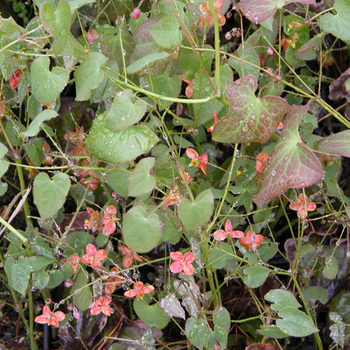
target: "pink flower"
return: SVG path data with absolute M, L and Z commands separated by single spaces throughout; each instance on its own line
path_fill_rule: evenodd
M 128 291 L 124 293 L 124 295 L 131 298 L 132 297 L 142 298 L 145 294 L 147 294 L 151 293 L 154 289 L 154 287 L 150 285 L 145 286 L 143 282 L 139 281 L 135 283 L 134 282 L 133 288 Z
M 246 232 L 246 237 L 241 238 L 240 240 L 240 244 L 244 247 L 246 247 L 250 250 L 256 250 L 257 247 L 260 246 L 264 239 L 264 237 L 260 234 L 256 234 L 254 231 L 250 230 Z
M 117 210 L 114 205 L 109 205 L 105 210 L 105 212 L 102 221 L 103 225 L 102 234 L 106 235 L 110 235 L 114 233 L 116 229 L 116 221 L 121 220 L 115 216 L 117 211 Z
M 170 270 L 174 273 L 178 273 L 182 271 L 187 275 L 192 275 L 194 272 L 194 268 L 191 264 L 195 259 L 195 254 L 192 252 L 188 252 L 184 254 L 180 252 L 171 252 L 170 254 L 170 258 L 174 260 L 175 260 L 170 266 Z
M 12 89 L 15 89 L 18 85 L 22 75 L 22 71 L 18 69 L 17 69 L 10 78 L 9 83 Z
M 43 314 L 38 316 L 35 318 L 35 322 L 42 324 L 46 324 L 51 325 L 58 327 L 59 327 L 59 322 L 65 319 L 65 315 L 62 311 L 51 312 L 49 306 L 45 305 L 43 308 Z
M 74 273 L 75 273 L 80 265 L 80 256 L 78 254 L 74 254 L 70 256 L 65 262 L 71 265 L 73 269 Z
M 89 264 L 93 269 L 99 269 L 103 266 L 101 261 L 105 259 L 107 256 L 106 250 L 102 249 L 97 251 L 96 247 L 92 244 L 87 244 L 86 249 L 87 254 L 83 255 L 82 260 L 85 264 Z
M 90 219 L 86 219 L 84 223 L 84 228 L 90 228 L 93 233 L 97 231 L 101 231 L 101 227 L 100 212 L 89 207 L 86 208 L 86 209 L 89 215 Z
M 244 232 L 237 230 L 232 230 L 232 224 L 230 220 L 231 219 L 227 219 L 225 223 L 225 230 L 220 229 L 220 230 L 215 231 L 213 235 L 214 239 L 218 241 L 222 241 L 226 239 L 227 235 L 229 235 L 233 238 L 240 238 L 244 237 Z
M 308 197 L 302 193 L 298 196 L 299 197 L 297 201 L 290 204 L 289 207 L 291 209 L 297 211 L 297 214 L 300 219 L 304 221 L 306 219 L 308 212 L 316 210 L 317 207 L 316 204 L 308 200 Z
M 256 168 L 257 173 L 261 173 L 263 171 L 264 167 L 265 166 L 268 159 L 270 158 L 268 154 L 264 152 L 262 152 L 257 155 L 257 156 L 255 168 Z
M 206 130 L 208 131 L 206 132 L 212 132 L 214 128 L 215 125 L 219 122 L 218 118 L 217 113 L 218 112 L 214 111 L 214 124 Z
M 112 268 L 110 272 L 110 276 L 108 277 L 107 282 L 105 286 L 105 293 L 108 294 L 112 294 L 115 290 L 118 285 L 122 285 L 122 279 L 120 275 L 119 276 L 119 271 L 120 271 L 119 267 L 116 266 Z
M 162 198 L 163 199 L 165 199 L 163 206 L 164 211 L 166 211 L 168 206 L 180 201 L 181 199 L 181 198 L 178 191 L 178 187 L 176 184 L 173 189 L 171 189 L 168 195 Z
M 131 14 L 131 17 L 134 17 L 136 21 L 140 16 L 141 14 L 141 10 L 137 7 L 138 8 L 134 8 Z
M 111 308 L 109 305 L 112 301 L 112 299 L 111 298 L 107 296 L 104 296 L 101 298 L 96 299 L 91 307 L 90 312 L 93 315 L 97 315 L 101 313 L 101 311 L 104 315 L 109 316 L 111 315 Z
M 126 269 L 130 267 L 133 263 L 133 259 L 134 260 L 141 262 L 143 261 L 141 257 L 136 253 L 134 252 L 129 248 L 125 246 L 120 246 L 122 247 L 118 247 L 118 251 L 119 249 L 125 256 L 123 259 L 123 267 Z
M 191 159 L 192 159 L 189 166 L 194 166 L 200 168 L 203 172 L 205 174 L 207 173 L 206 166 L 206 165 L 208 162 L 208 155 L 206 154 L 204 154 L 200 156 L 199 155 L 195 150 L 191 148 L 187 148 L 186 151 L 186 155 Z
M 200 16 L 200 21 L 199 25 L 203 27 L 210 25 L 213 21 L 212 13 L 211 13 L 209 5 L 203 4 L 205 5 L 200 5 L 199 8 L 202 13 L 201 18 Z M 225 16 L 220 13 L 220 10 L 223 5 L 223 0 L 218 0 L 214 2 L 213 3 L 215 13 L 217 17 L 219 26 L 223 26 L 226 22 Z
M 190 174 L 183 170 L 183 173 L 182 171 L 184 179 L 187 183 L 191 183 L 193 180 L 193 178 L 191 178 Z M 180 181 L 183 183 L 182 177 L 180 177 Z
M 85 35 L 86 38 L 91 45 L 93 44 L 94 40 L 98 39 L 99 35 L 97 31 L 93 29 L 90 29 Z

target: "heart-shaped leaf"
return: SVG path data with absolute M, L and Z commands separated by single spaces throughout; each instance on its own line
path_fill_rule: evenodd
M 269 269 L 262 266 L 251 266 L 244 269 L 244 271 L 245 276 L 243 278 L 245 284 L 251 288 L 256 288 L 263 284 L 268 276 L 270 272 L 270 270 Z
M 41 173 L 37 175 L 34 181 L 34 187 L 33 191 L 35 203 L 39 211 L 41 219 L 45 220 L 45 219 L 53 217 L 57 212 L 64 204 L 70 187 L 70 181 L 69 176 L 63 173 L 56 174 L 52 179 L 45 173 Z
M 41 6 L 39 15 L 43 26 L 55 39 L 53 47 L 55 54 L 57 55 L 62 52 L 66 44 L 67 38 L 70 32 L 70 27 L 72 22 L 71 9 L 69 4 L 66 1 L 62 0 L 58 4 L 56 12 L 53 5 L 53 4 L 48 2 L 44 2 Z
M 271 306 L 271 310 L 277 311 L 281 310 L 288 306 L 288 307 L 297 309 L 301 307 L 300 303 L 298 302 L 296 298 L 292 293 L 285 290 L 277 289 L 272 289 L 274 290 L 270 290 L 266 295 L 265 293 L 264 299 L 273 303 Z
M 41 125 L 46 121 L 56 117 L 58 116 L 58 113 L 54 110 L 50 109 L 46 109 L 38 114 L 25 132 L 22 132 L 22 135 L 26 137 L 31 137 L 36 135 L 39 133 Z
M 86 144 L 88 147 L 90 152 L 101 159 L 113 163 L 120 163 L 132 160 L 140 155 L 149 151 L 160 139 L 146 126 L 132 126 L 122 130 L 113 132 L 105 127 L 105 114 L 101 114 L 94 122 L 91 130 L 86 140 Z
M 347 157 L 350 157 L 350 130 L 347 130 L 331 135 L 325 138 L 321 141 L 314 144 L 320 152 Z
M 235 81 L 229 86 L 227 96 L 230 104 L 228 114 L 219 121 L 214 127 L 212 135 L 214 141 L 225 143 L 239 143 L 258 142 L 263 143 L 270 139 L 276 130 L 284 115 L 288 112 L 290 108 L 286 100 L 282 98 L 274 96 L 265 96 L 262 98 L 258 98 L 254 95 L 258 85 L 253 76 L 249 75 Z
M 136 123 L 143 117 L 145 113 L 147 108 L 147 104 L 143 100 L 137 99 L 133 96 L 132 90 L 126 89 L 119 95 L 115 98 L 110 108 L 107 113 L 106 118 L 106 127 L 111 130 L 116 131 L 124 129 Z
M 11 287 L 18 292 L 23 296 L 25 296 L 26 292 L 29 282 L 30 273 L 30 269 L 28 261 L 24 257 L 20 257 L 17 262 L 10 256 L 5 263 L 5 271 L 8 278 L 8 281 Z
M 304 106 L 299 106 L 293 105 L 291 112 L 287 114 L 284 123 L 284 127 L 274 150 L 263 169 L 261 173 L 256 176 L 256 181 L 259 188 L 259 192 L 256 196 L 252 198 L 255 203 L 260 206 L 285 192 L 288 188 L 304 188 L 313 185 L 322 178 L 323 174 L 322 167 L 318 159 L 312 151 L 303 143 L 298 132 L 298 126 L 302 117 L 308 111 L 308 105 Z
M 75 79 L 76 89 L 76 100 L 79 101 L 88 100 L 91 95 L 91 90 L 97 88 L 103 80 L 104 73 L 100 70 L 102 65 L 107 62 L 108 58 L 101 53 L 95 52 L 90 52 L 85 58 L 81 65 L 77 67 L 74 75 Z
M 127 212 L 124 216 L 123 221 L 123 236 L 125 244 L 131 249 L 136 252 L 140 253 L 144 253 L 148 252 L 154 248 L 158 245 L 161 237 L 161 223 L 157 214 L 151 212 L 142 206 L 135 206 Z
M 212 349 L 215 343 L 215 339 L 209 327 L 207 322 L 201 318 L 198 321 L 195 317 L 191 317 L 187 319 L 185 326 L 185 332 L 188 339 L 192 345 L 201 350 L 205 347 L 207 349 Z
M 31 66 L 31 72 L 32 92 L 37 101 L 43 104 L 48 104 L 54 102 L 58 98 L 61 91 L 63 90 L 67 83 L 69 78 L 69 71 L 61 67 L 54 67 L 50 73 L 49 69 L 50 61 L 49 57 L 45 56 L 40 56 L 34 60 Z
M 140 161 L 134 169 L 132 174 L 129 178 L 129 196 L 135 197 L 140 196 L 147 193 L 150 193 L 153 189 L 155 187 L 156 181 L 154 177 L 151 173 L 151 171 L 154 166 L 155 158 L 148 157 L 150 158 L 145 158 Z
M 170 320 L 170 316 L 166 315 L 162 307 L 157 304 L 152 305 L 148 305 L 143 299 L 137 298 L 134 302 L 133 306 L 135 311 L 138 316 L 147 326 L 151 327 L 155 327 L 159 329 L 162 329 L 166 327 Z
M 180 25 L 178 19 L 175 14 L 168 14 L 170 15 L 161 16 L 149 29 L 151 35 L 156 44 L 161 47 L 167 49 L 171 49 L 177 47 L 181 42 L 181 32 L 179 29 Z
M 350 14 L 350 2 L 347 0 L 336 0 L 334 6 L 337 12 L 336 16 L 330 13 L 327 13 L 320 17 L 319 21 L 319 25 L 322 30 L 326 32 L 330 33 L 339 38 L 345 41 L 350 39 L 350 24 L 349 20 Z
M 297 337 L 303 337 L 309 335 L 313 333 L 318 332 L 318 330 L 315 326 L 311 317 L 307 315 L 303 312 L 294 308 L 286 307 L 278 312 L 278 315 L 283 319 L 277 319 L 276 324 L 282 331 L 292 336 Z
M 208 222 L 212 214 L 214 206 L 214 198 L 211 189 L 201 192 L 196 198 L 194 202 L 189 201 L 191 200 L 185 199 L 181 200 L 178 208 L 178 212 L 181 220 L 187 230 L 192 230 L 196 228 L 200 227 Z
M 296 2 L 304 4 L 315 4 L 317 0 L 242 0 L 238 5 L 237 3 L 237 8 L 241 10 L 246 18 L 247 18 L 252 22 L 256 24 L 260 23 L 264 21 L 273 16 L 277 9 L 281 8 L 285 5 L 292 2 Z

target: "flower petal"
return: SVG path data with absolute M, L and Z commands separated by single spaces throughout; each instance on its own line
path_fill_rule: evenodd
M 180 261 L 177 261 L 173 262 L 170 266 L 170 268 L 171 272 L 176 273 L 178 273 L 182 271 L 183 269 L 183 263 Z
M 180 252 L 171 252 L 170 254 L 170 258 L 174 260 L 181 260 L 183 258 L 183 254 Z
M 187 148 L 186 151 L 186 155 L 191 159 L 198 159 L 199 157 L 198 153 L 192 148 Z
M 227 235 L 227 234 L 224 230 L 220 229 L 221 230 L 216 230 L 213 235 L 214 239 L 217 241 L 222 241 L 226 239 Z
M 92 256 L 96 254 L 97 250 L 97 248 L 92 244 L 88 244 L 86 247 L 86 251 L 88 255 Z

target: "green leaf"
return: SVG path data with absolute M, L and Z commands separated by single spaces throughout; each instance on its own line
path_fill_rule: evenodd
M 87 245 L 92 243 L 93 241 L 93 237 L 88 232 L 84 231 L 77 231 L 75 232 L 69 233 L 66 238 L 67 248 L 65 249 L 65 253 L 68 257 L 69 256 L 75 253 L 81 254 L 85 253 L 85 249 Z
M 1 159 L 2 158 L 6 155 L 8 150 L 7 149 L 1 142 L 0 144 L 0 178 L 7 172 L 9 165 L 10 164 L 6 161 Z M 8 186 L 7 183 L 3 182 L 0 182 L 0 196 L 2 196 L 6 191 Z
M 87 4 L 95 3 L 97 1 L 95 0 L 67 0 L 69 4 L 71 9 L 71 13 L 73 14 L 77 9 Z
M 144 126 L 132 126 L 123 130 L 113 132 L 105 127 L 105 114 L 101 114 L 94 122 L 91 130 L 86 140 L 86 144 L 91 153 L 98 157 L 100 159 L 113 163 L 120 163 L 132 160 L 140 155 L 149 151 L 160 139 L 148 128 Z
M 88 285 L 87 287 L 88 281 L 88 275 L 82 270 L 80 270 L 76 276 L 74 280 L 74 284 L 72 287 L 70 292 L 71 294 L 76 293 L 74 297 L 74 303 L 77 308 L 81 311 L 84 311 L 88 309 L 92 301 L 92 294 L 90 289 Z
M 154 53 L 144 56 L 130 64 L 126 69 L 128 74 L 134 74 L 138 72 L 149 65 L 151 65 L 155 64 L 155 62 L 160 60 L 164 60 L 170 57 L 170 54 L 166 52 L 162 51 L 163 52 L 158 52 Z
M 70 187 L 70 181 L 69 176 L 63 173 L 56 174 L 51 180 L 46 173 L 41 173 L 37 175 L 34 181 L 34 188 L 33 190 L 35 203 L 38 209 L 42 220 L 53 217 L 64 204 Z
M 155 158 L 149 157 L 150 158 L 145 158 L 140 161 L 137 165 L 133 171 L 131 176 L 129 178 L 129 196 L 136 197 L 146 194 L 150 193 L 156 185 L 156 181 L 154 177 L 151 173 L 153 167 L 155 163 Z
M 152 305 L 148 305 L 143 299 L 139 298 L 135 299 L 133 304 L 135 312 L 138 316 L 147 326 L 151 327 L 155 327 L 159 329 L 162 329 L 166 327 L 170 320 L 170 316 L 166 315 L 162 308 L 157 304 Z
M 236 70 L 241 78 L 247 75 L 250 75 L 254 77 L 257 82 L 259 78 L 260 68 L 260 62 L 259 57 L 254 48 L 246 42 L 240 45 L 233 55 L 235 57 L 231 57 L 228 62 L 230 66 Z
M 235 81 L 229 86 L 227 95 L 229 102 L 229 113 L 221 119 L 215 126 L 212 135 L 214 141 L 225 143 L 241 143 L 256 142 L 263 143 L 269 140 L 276 130 L 283 117 L 290 109 L 286 100 L 282 98 L 274 96 L 265 96 L 262 98 L 258 98 L 254 95 L 258 85 L 254 77 L 249 75 Z
M 36 271 L 33 275 L 32 281 L 33 283 L 33 287 L 40 289 L 42 289 L 46 287 L 48 283 L 50 278 L 49 274 L 46 271 L 42 270 L 38 270 L 40 271 Z
M 308 106 L 299 106 L 293 105 L 290 113 L 287 114 L 284 123 L 284 127 L 274 150 L 264 167 L 262 172 L 256 176 L 256 182 L 259 188 L 259 193 L 252 200 L 259 206 L 261 206 L 279 195 L 283 194 L 288 188 L 304 188 L 313 185 L 322 178 L 323 174 L 322 166 L 314 153 L 303 143 L 298 132 L 298 127 L 302 117 L 308 111 Z
M 350 157 L 350 130 L 344 130 L 346 131 L 339 132 L 331 135 L 325 138 L 321 141 L 315 143 L 315 147 L 321 152 L 329 154 L 337 155 L 346 157 Z
M 262 335 L 266 337 L 280 339 L 288 337 L 288 334 L 285 333 L 281 331 L 278 327 L 274 325 L 268 326 L 263 325 L 259 328 L 261 329 L 257 329 L 257 332 Z
M 335 279 L 338 273 L 338 263 L 337 259 L 333 256 L 330 256 L 325 259 L 325 266 L 323 269 L 322 273 L 325 278 L 330 279 Z
M 110 108 L 107 112 L 106 117 L 106 127 L 113 131 L 117 131 L 122 130 L 140 121 L 146 112 L 147 105 L 144 101 L 136 98 L 133 94 L 132 90 L 126 89 L 119 95 L 115 98 Z
M 163 211 L 159 212 L 159 216 L 162 223 L 162 241 L 165 241 L 171 243 L 169 244 L 174 244 L 178 243 L 181 238 L 181 232 L 178 231 L 177 225 L 175 221 L 174 220 L 174 214 L 172 210 L 168 207 L 165 215 Z
M 270 290 L 266 295 L 265 293 L 264 299 L 273 303 L 270 308 L 275 311 L 278 311 L 287 307 L 294 308 L 296 309 L 302 306 L 300 304 L 297 300 L 293 294 L 287 291 L 280 289 L 273 289 L 275 290 Z
M 350 40 L 350 24 L 349 20 L 350 14 L 350 2 L 347 0 L 336 0 L 334 4 L 335 9 L 337 12 L 336 16 L 330 13 L 323 14 L 319 19 L 319 25 L 322 30 L 326 32 L 330 33 L 344 41 Z
M 268 276 L 270 272 L 270 270 L 269 269 L 262 266 L 252 266 L 244 269 L 244 274 L 247 275 L 243 277 L 243 281 L 247 286 L 252 288 L 256 288 L 263 284 Z
M 61 270 L 50 270 L 49 273 L 49 280 L 46 286 L 46 288 L 52 289 L 57 287 L 58 286 L 73 275 L 73 269 L 70 264 L 66 263 L 63 269 Z
M 129 180 L 128 180 L 130 175 L 127 171 L 123 171 L 122 170 L 118 171 L 108 171 L 106 174 L 107 179 L 107 183 L 119 196 L 124 197 L 128 197 L 128 186 Z M 121 167 L 122 169 L 127 168 L 127 164 L 126 166 Z
M 310 286 L 305 289 L 302 292 L 306 301 L 318 300 L 319 301 L 323 304 L 326 304 L 328 299 L 328 294 L 327 289 L 317 286 Z
M 171 49 L 177 47 L 181 42 L 181 32 L 179 29 L 180 25 L 178 20 L 175 14 L 171 14 L 169 15 L 161 16 L 157 22 L 150 27 L 149 31 L 153 39 L 157 45 L 163 48 L 167 49 Z
M 37 101 L 43 104 L 48 104 L 53 102 L 59 97 L 60 93 L 64 88 L 67 84 L 69 77 L 69 71 L 61 67 L 53 67 L 51 72 L 49 68 L 50 64 L 50 58 L 46 56 L 38 56 L 33 62 L 30 69 L 31 71 L 31 76 L 32 92 Z
M 37 254 L 45 257 L 52 260 L 55 260 L 55 257 L 50 247 L 49 246 L 41 236 L 37 236 L 35 239 L 34 250 Z
M 101 66 L 109 60 L 103 54 L 96 52 L 92 52 L 87 55 L 81 64 L 76 69 L 74 77 L 75 77 L 76 91 L 76 100 L 81 101 L 88 100 L 91 95 L 91 90 L 96 88 L 99 86 L 103 79 L 104 74 L 101 70 Z
M 205 347 L 208 349 L 212 348 L 215 342 L 215 338 L 212 335 L 212 333 L 204 319 L 201 318 L 197 321 L 193 316 L 187 319 L 185 326 L 185 332 L 189 341 L 191 342 L 191 344 L 201 350 Z
M 160 75 L 153 77 L 146 78 L 149 86 L 150 86 L 151 91 L 159 95 L 175 98 L 178 97 L 181 91 L 181 79 L 178 75 L 169 76 L 170 70 L 169 66 L 164 73 Z M 170 101 L 161 100 L 161 109 L 166 108 L 174 103 Z
M 31 272 L 39 270 L 53 262 L 55 260 L 46 257 L 40 256 L 32 256 L 27 258 L 27 261 Z
M 182 199 L 179 205 L 178 210 L 179 215 L 181 220 L 183 224 L 187 230 L 192 230 L 202 226 L 208 222 L 212 214 L 214 207 L 214 200 L 213 195 L 211 189 L 201 192 L 196 198 L 194 203 L 187 199 Z
M 66 44 L 67 38 L 70 33 L 70 28 L 72 21 L 71 13 L 71 9 L 69 5 L 65 0 L 61 0 L 58 5 L 56 12 L 53 5 L 53 4 L 48 2 L 44 2 L 41 6 L 39 15 L 43 26 L 55 39 L 53 47 L 55 55 L 60 54 L 64 48 Z
M 224 242 L 219 242 L 219 244 L 214 246 L 210 251 L 209 254 L 209 260 L 210 266 L 211 266 L 216 269 L 220 269 L 226 266 L 226 262 L 231 259 L 233 258 L 233 252 L 231 247 L 228 243 Z
M 23 296 L 26 296 L 26 291 L 28 287 L 30 275 L 30 269 L 26 258 L 20 257 L 17 262 L 11 257 L 6 260 L 5 267 L 5 271 L 8 278 L 8 281 L 11 287 L 18 292 Z
M 330 311 L 333 312 L 337 312 L 342 318 L 344 323 L 350 324 L 350 292 L 343 290 L 332 299 L 330 306 Z
M 124 216 L 123 221 L 123 236 L 125 244 L 131 249 L 136 252 L 140 253 L 144 253 L 148 252 L 154 248 L 158 245 L 161 237 L 161 224 L 159 218 L 157 214 L 153 213 L 142 206 L 135 206 L 127 212 Z
M 286 307 L 278 312 L 278 314 L 282 319 L 277 319 L 276 324 L 283 332 L 295 337 L 302 337 L 307 336 L 316 332 L 318 332 L 318 330 L 315 326 L 311 318 L 301 311 L 291 307 Z
M 219 341 L 222 347 L 222 349 L 225 349 L 227 344 L 227 340 L 231 324 L 231 320 L 230 315 L 226 308 L 225 308 L 221 306 L 217 309 L 216 309 L 213 315 L 214 326 L 214 330 L 213 334 L 215 338 Z
M 39 132 L 42 125 L 45 121 L 49 120 L 58 116 L 57 112 L 51 109 L 46 109 L 38 114 L 33 121 L 32 121 L 27 130 L 21 133 L 23 136 L 28 137 L 36 136 Z

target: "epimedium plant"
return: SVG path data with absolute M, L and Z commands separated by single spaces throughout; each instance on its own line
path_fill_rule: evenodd
M 350 200 L 342 173 L 346 175 L 346 158 L 350 157 L 348 104 L 338 105 L 336 101 L 349 96 L 348 46 L 350 3 L 346 0 L 318 4 L 312 0 L 287 1 L 243 0 L 234 4 L 229 1 L 177 0 L 152 2 L 72 0 L 33 0 L 34 17 L 23 28 L 12 18 L 2 18 L 0 23 L 1 113 L 1 194 L 6 207 L 0 219 L 4 231 L 1 256 L 4 272 L 1 276 L 7 289 L 3 301 L 18 312 L 32 349 L 36 349 L 40 323 L 58 327 L 52 334 L 60 340 L 62 348 L 109 349 L 192 346 L 199 349 L 223 349 L 253 345 L 259 348 L 288 348 L 293 341 L 311 343 L 319 349 L 331 344 L 342 347 L 350 341 L 347 336 L 349 297 L 345 285 L 349 254 L 348 220 Z M 318 317 L 328 303 L 330 326 Z M 176 326 L 178 339 L 172 339 L 167 330 Z M 324 86 L 329 86 L 330 95 L 324 92 Z M 21 214 L 22 222 L 14 219 Z

